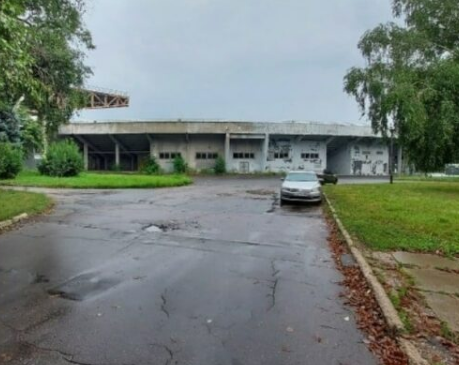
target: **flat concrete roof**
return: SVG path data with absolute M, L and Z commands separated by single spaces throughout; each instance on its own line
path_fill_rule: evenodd
M 126 120 L 94 121 L 75 121 L 61 127 L 59 130 L 59 135 L 87 135 L 110 134 L 178 134 L 260 134 L 283 135 L 306 135 L 329 136 L 372 137 L 380 137 L 380 135 L 373 133 L 371 127 L 367 126 L 348 124 L 326 123 L 293 121 L 279 122 L 260 122 L 240 121 L 218 120 Z

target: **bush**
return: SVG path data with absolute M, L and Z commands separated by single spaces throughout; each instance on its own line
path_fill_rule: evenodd
M 64 177 L 77 176 L 83 170 L 84 166 L 83 158 L 77 145 L 73 141 L 67 140 L 62 141 L 51 144 L 42 162 L 38 166 L 39 172 L 43 175 L 58 177 Z
M 140 172 L 150 175 L 157 174 L 160 172 L 160 167 L 155 157 L 153 156 L 152 156 L 142 161 L 140 168 Z
M 216 160 L 214 170 L 216 174 L 222 174 L 226 173 L 226 165 L 225 161 L 222 157 L 218 157 Z
M 178 156 L 174 158 L 173 163 L 174 172 L 180 174 L 185 173 L 187 170 L 187 164 L 181 155 L 178 155 Z
M 0 143 L 0 179 L 7 179 L 14 178 L 21 171 L 22 167 L 22 155 L 21 150 L 10 143 Z

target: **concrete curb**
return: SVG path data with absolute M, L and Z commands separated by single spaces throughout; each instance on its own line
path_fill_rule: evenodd
M 21 214 L 16 216 L 11 219 L 3 221 L 0 222 L 0 231 L 4 230 L 9 227 L 19 222 L 28 218 L 29 217 L 27 213 L 23 213 Z
M 394 333 L 401 348 L 408 357 L 411 365 L 430 365 L 427 361 L 423 359 L 416 347 L 407 339 L 402 337 L 402 333 L 404 330 L 404 325 L 390 299 L 365 258 L 363 254 L 354 242 L 339 218 L 335 209 L 326 195 L 324 194 L 325 199 L 329 207 L 333 217 L 338 227 L 346 242 L 351 253 L 355 259 L 367 282 L 373 292 L 387 324 Z

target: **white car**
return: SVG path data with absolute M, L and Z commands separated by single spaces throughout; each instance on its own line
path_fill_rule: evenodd
M 312 202 L 319 203 L 322 199 L 322 194 L 321 185 L 316 173 L 313 171 L 290 171 L 283 181 L 280 193 L 280 202 L 281 206 L 284 202 L 291 201 Z

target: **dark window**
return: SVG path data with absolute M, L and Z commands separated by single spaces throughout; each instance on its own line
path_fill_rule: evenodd
M 209 159 L 215 159 L 218 157 L 218 153 L 210 152 L 197 152 L 196 155 L 196 159 L 202 160 Z
M 383 151 L 377 151 L 377 155 L 383 155 Z
M 233 153 L 233 158 L 236 159 L 253 159 L 255 158 L 255 154 L 252 152 L 237 152 Z
M 181 153 L 179 152 L 163 152 L 159 153 L 159 159 L 167 160 L 171 159 L 175 159 L 177 157 L 181 156 Z
M 302 153 L 301 156 L 302 159 L 307 160 L 312 160 L 319 159 L 319 154 L 317 153 Z
M 283 151 L 279 152 L 275 152 L 274 154 L 274 158 L 277 159 L 288 159 L 289 157 L 289 152 Z

